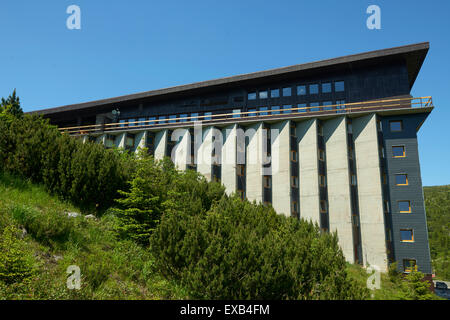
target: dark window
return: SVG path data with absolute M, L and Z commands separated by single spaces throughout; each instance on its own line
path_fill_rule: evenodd
M 298 104 L 297 107 L 299 108 L 298 112 L 306 112 L 307 110 L 307 105 L 304 103 L 300 104 Z
M 180 121 L 183 122 L 187 122 L 187 119 L 185 119 L 189 116 L 186 114 L 181 114 L 180 117 Z
M 260 91 L 259 94 L 259 98 L 262 99 L 267 99 L 268 97 L 268 92 L 266 91 Z
M 252 112 L 256 112 L 256 109 L 250 109 L 248 111 L 253 113 L 248 113 L 248 116 L 255 116 L 258 114 Z
M 320 203 L 320 211 L 323 213 L 327 212 L 327 202 L 325 200 L 321 200 Z
M 345 91 L 345 86 L 344 81 L 338 81 L 336 82 L 335 83 L 335 92 L 341 92 Z
M 319 85 L 317 84 L 313 84 L 309 85 L 309 93 L 312 94 L 318 94 L 319 92 Z
M 212 119 L 211 115 L 212 117 L 212 112 L 206 112 L 204 113 L 205 117 L 204 120 L 211 120 Z
M 403 146 L 394 146 L 392 147 L 393 157 L 399 158 L 397 157 L 405 157 L 405 147 Z
M 248 93 L 248 100 L 256 100 L 256 92 L 250 92 L 252 93 Z
M 292 109 L 292 106 L 290 105 L 284 105 L 283 108 L 283 110 L 284 108 L 283 113 L 290 113 L 293 111 L 289 109 Z
M 309 111 L 315 112 L 313 111 L 319 111 L 319 103 L 317 102 L 312 102 L 311 104 L 310 102 L 310 107 Z
M 175 115 L 170 115 L 169 118 L 169 120 L 170 118 L 169 123 L 173 123 L 178 122 L 176 120 L 177 116 Z
M 395 121 L 391 121 L 389 122 L 390 126 L 390 131 L 393 132 L 399 132 L 403 130 L 403 124 L 401 120 L 397 120 Z
M 400 238 L 402 242 L 413 242 L 414 240 L 413 230 L 411 229 L 401 229 L 400 232 Z
M 160 116 L 159 118 L 160 122 L 159 120 L 158 124 L 164 124 L 166 121 L 165 122 L 166 118 L 165 116 Z
M 332 102 L 330 101 L 325 101 L 324 103 L 323 101 L 324 110 L 332 110 L 332 106 L 331 108 Z
M 291 87 L 284 87 L 282 90 L 284 98 L 285 97 L 291 96 L 292 92 L 291 94 Z
M 397 185 L 408 185 L 408 181 L 407 174 L 396 174 L 395 178 L 396 184 Z
M 280 110 L 280 107 L 278 106 L 273 106 L 272 105 L 271 110 Z M 280 111 L 272 111 L 271 114 L 280 114 Z
M 301 85 L 297 86 L 297 95 L 302 96 L 302 95 L 306 95 L 306 86 L 304 85 Z
M 330 93 L 331 91 L 331 83 L 323 83 L 322 86 L 322 93 Z
M 191 117 L 190 121 L 198 121 L 198 115 L 200 114 L 196 113 L 191 113 Z
M 270 95 L 271 93 L 271 98 L 276 98 L 280 97 L 280 90 L 278 89 L 272 89 Z
M 269 109 L 266 107 L 260 107 L 259 110 L 262 111 L 266 111 Z M 269 113 L 265 112 L 260 112 L 259 115 L 266 115 Z
M 405 259 L 404 258 L 403 263 L 404 272 L 408 273 L 413 271 L 417 271 L 417 264 L 415 259 Z
M 156 119 L 156 117 L 151 117 L 149 118 L 150 122 L 147 124 L 154 125 L 155 123 L 154 119 L 155 121 Z
M 239 118 L 241 117 L 240 112 L 241 114 L 241 109 L 234 109 L 233 112 L 233 116 L 231 117 L 235 118 Z
M 409 213 L 411 212 L 411 208 L 410 201 L 406 201 L 406 200 L 404 201 L 398 201 L 398 208 L 400 213 Z

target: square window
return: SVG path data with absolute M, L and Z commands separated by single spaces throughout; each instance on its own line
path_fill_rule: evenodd
M 251 117 L 252 116 L 256 116 L 257 114 L 256 113 L 256 109 L 250 109 L 247 111 L 252 112 L 247 114 L 247 115 Z
M 298 86 L 297 87 L 297 95 L 300 96 L 306 95 L 306 86 L 304 85 L 300 85 Z
M 345 100 L 336 100 L 336 111 L 337 109 L 336 113 L 344 113 L 346 108 L 345 103 L 346 103 Z
M 241 109 L 235 109 L 234 108 L 232 117 L 235 118 L 240 118 L 241 116 Z
M 155 123 L 154 119 L 155 121 L 156 119 L 156 117 L 151 117 L 149 118 L 150 122 L 149 120 L 149 125 L 154 125 Z
M 271 98 L 276 98 L 280 97 L 280 89 L 272 89 L 270 94 L 271 96 Z
M 411 206 L 410 201 L 409 201 L 403 200 L 405 201 L 398 201 L 398 208 L 400 213 L 411 213 Z
M 301 112 L 306 112 L 307 110 L 307 105 L 304 103 L 300 104 L 297 105 L 297 107 L 300 108 L 296 111 Z
M 318 94 L 319 92 L 319 85 L 317 84 L 312 84 L 310 85 L 309 86 L 309 92 L 311 95 L 314 94 Z
M 169 118 L 169 120 L 170 118 L 169 123 L 176 123 L 177 121 L 176 120 L 177 116 L 175 115 L 170 115 Z
M 122 119 L 118 122 L 120 123 L 120 127 L 125 127 L 126 125 L 125 124 L 126 120 L 124 119 Z
M 260 91 L 259 94 L 259 98 L 262 99 L 267 99 L 268 97 L 268 91 Z
M 408 185 L 408 181 L 407 174 L 396 174 L 395 177 L 396 185 Z
M 331 83 L 322 83 L 322 93 L 330 93 L 331 91 Z
M 313 112 L 318 111 L 319 111 L 319 103 L 317 102 L 311 102 L 310 105 L 309 111 Z
M 212 117 L 212 112 L 205 112 L 204 115 L 204 117 L 205 115 L 204 120 L 210 120 L 212 119 L 211 115 Z
M 140 122 L 136 125 L 142 126 L 148 124 L 145 122 L 146 120 L 147 119 L 142 117 L 138 119 L 139 121 Z
M 165 116 L 161 116 L 160 115 L 158 124 L 164 124 L 166 121 L 165 122 L 166 118 Z
M 292 87 L 284 87 L 282 90 L 283 96 L 286 97 L 291 96 L 292 93 L 290 92 L 292 91 L 291 88 Z
M 345 86 L 344 81 L 337 81 L 333 84 L 335 84 L 335 92 L 341 92 L 345 91 Z
M 323 101 L 324 110 L 332 110 L 331 104 L 332 106 L 332 101 L 325 101 L 324 103 Z
M 273 106 L 272 105 L 271 110 L 280 110 L 280 107 L 278 106 Z M 276 114 L 280 114 L 280 111 L 272 111 L 271 113 L 272 115 Z
M 197 113 L 191 113 L 191 120 L 189 121 L 198 121 L 198 118 L 199 114 Z
M 262 111 L 266 111 L 269 109 L 266 107 L 260 107 L 259 110 Z M 268 115 L 268 112 L 260 112 L 259 115 Z
M 292 113 L 292 106 L 290 105 L 284 105 L 283 108 L 283 113 L 287 114 Z
M 393 156 L 394 158 L 398 158 L 405 157 L 406 156 L 405 151 L 405 147 L 403 146 L 393 146 L 392 149 Z
M 414 259 L 404 259 L 403 261 L 403 265 L 404 271 L 405 273 L 409 273 L 418 270 L 416 260 Z
M 250 92 L 252 93 L 248 93 L 248 100 L 256 100 L 256 92 Z
M 187 122 L 187 119 L 188 115 L 186 114 L 181 114 L 180 117 L 180 121 L 183 122 Z
M 401 229 L 400 232 L 400 238 L 401 242 L 414 242 L 414 238 L 413 231 L 412 229 Z
M 403 129 L 403 124 L 401 120 L 397 120 L 393 121 L 389 121 L 390 129 L 391 132 L 401 132 Z

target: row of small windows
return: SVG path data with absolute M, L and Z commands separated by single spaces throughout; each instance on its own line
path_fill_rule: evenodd
M 142 117 L 137 119 L 133 118 L 119 120 L 119 126 L 122 127 L 128 126 L 129 127 L 136 127 L 148 125 L 164 124 L 190 122 L 202 120 L 205 121 L 212 120 L 212 112 L 205 112 L 201 115 L 197 113 L 153 117 L 146 118 Z M 289 105 L 253 108 L 249 109 L 247 115 L 249 116 L 286 114 L 307 112 L 326 111 L 333 110 L 332 101 L 301 103 L 296 106 Z M 335 107 L 336 113 L 340 113 L 345 112 L 345 100 L 337 100 L 335 103 Z M 232 112 L 232 118 L 242 118 L 242 109 L 234 109 Z
M 321 84 L 316 83 L 307 85 L 300 85 L 296 86 L 296 92 L 297 96 L 316 95 L 320 93 L 324 94 L 333 92 L 333 88 L 335 92 L 345 92 L 345 85 L 344 81 L 336 81 L 334 82 L 325 82 Z M 279 88 L 275 89 L 257 91 L 248 93 L 248 100 L 264 99 L 273 98 L 279 98 L 280 96 L 287 97 L 291 97 L 293 92 L 292 87 L 284 87 L 280 90 Z

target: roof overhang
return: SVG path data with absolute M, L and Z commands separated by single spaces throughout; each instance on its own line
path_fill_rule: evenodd
M 73 112 L 93 110 L 98 108 L 103 109 L 119 105 L 126 105 L 134 103 L 139 103 L 143 101 L 157 101 L 170 98 L 177 98 L 187 95 L 194 95 L 229 88 L 240 86 L 251 86 L 269 82 L 275 80 L 281 81 L 299 77 L 304 77 L 315 73 L 331 71 L 346 70 L 358 67 L 370 66 L 375 64 L 384 63 L 401 59 L 406 62 L 410 84 L 410 88 L 412 88 L 429 49 L 429 42 L 408 45 L 344 56 L 337 58 L 324 60 L 263 71 L 205 81 L 172 87 L 105 99 L 47 109 L 31 112 L 48 116 L 59 113 Z

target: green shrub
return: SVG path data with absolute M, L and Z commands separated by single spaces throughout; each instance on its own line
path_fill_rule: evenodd
M 347 276 L 345 260 L 335 234 L 322 234 L 319 227 L 311 223 L 277 215 L 273 209 L 243 201 L 235 197 L 224 197 L 210 212 L 197 214 L 190 212 L 178 211 L 165 214 L 151 238 L 151 249 L 155 257 L 157 267 L 166 277 L 182 282 L 186 287 L 193 298 L 214 299 L 347 299 L 366 297 L 367 290 L 359 286 Z
M 29 179 L 35 183 L 43 183 L 47 190 L 64 198 L 83 208 L 90 209 L 96 208 L 100 211 L 110 206 L 119 189 L 126 189 L 126 183 L 133 169 L 132 156 L 122 155 L 118 150 L 107 150 L 103 146 L 93 143 L 84 143 L 80 140 L 60 133 L 55 126 L 51 126 L 47 120 L 35 115 L 25 115 L 19 118 L 13 118 L 9 121 L 0 118 L 0 165 L 6 172 Z
M 157 226 L 164 212 L 182 210 L 192 212 L 206 212 L 214 202 L 219 200 L 224 195 L 224 188 L 218 183 L 210 183 L 202 176 L 193 170 L 177 171 L 169 157 L 157 162 L 150 156 L 141 155 L 137 163 L 136 171 L 132 178 L 129 191 L 119 191 L 123 198 L 117 199 L 118 207 L 114 211 L 118 219 L 118 232 L 122 237 L 132 239 L 145 246 L 149 244 L 149 239 L 151 234 Z
M 31 281 L 35 273 L 35 263 L 32 255 L 26 249 L 26 243 L 17 237 L 20 231 L 14 226 L 10 225 L 4 229 L 0 237 L 0 281 L 7 285 L 11 285 L 15 283 L 22 283 Z

